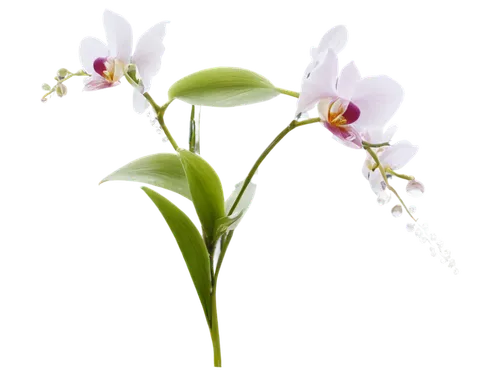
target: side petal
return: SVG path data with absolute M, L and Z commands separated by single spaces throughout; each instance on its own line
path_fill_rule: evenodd
M 98 58 L 108 57 L 109 53 L 108 47 L 101 41 L 95 38 L 87 37 L 81 41 L 79 52 L 80 52 L 80 59 L 82 66 L 87 73 L 93 75 L 98 75 L 94 69 L 94 61 Z
M 331 49 L 337 54 L 344 48 L 347 42 L 348 34 L 346 27 L 342 25 L 338 25 L 329 30 L 322 38 L 317 48 L 310 51 L 314 60 L 315 56 L 312 54 L 318 54 L 327 50 Z
M 133 88 L 133 107 L 136 112 L 140 114 L 141 114 L 147 109 L 149 104 L 148 102 L 139 89 Z
M 340 75 L 339 79 L 337 83 L 337 89 L 338 95 L 342 98 L 350 101 L 352 97 L 356 88 L 356 86 L 361 79 L 361 76 L 354 62 L 352 62 L 345 66 Z
M 359 81 L 351 100 L 357 105 L 361 112 L 360 117 L 356 122 L 356 127 L 360 130 L 373 126 L 380 126 L 386 124 L 399 107 L 403 97 L 403 90 L 399 84 L 387 76 L 377 76 L 365 78 Z
M 110 51 L 110 56 L 116 58 L 125 63 L 129 62 L 132 52 L 132 38 L 133 38 L 131 25 L 121 16 L 113 12 L 106 10 L 103 15 L 103 22 L 107 40 Z
M 362 136 L 365 141 L 371 143 L 381 143 L 390 142 L 396 132 L 398 127 L 394 125 L 387 128 L 383 126 L 374 126 L 367 128 L 362 132 Z
M 337 56 L 332 50 L 328 50 L 319 66 L 311 72 L 309 76 L 303 80 L 301 91 L 297 104 L 297 109 L 296 114 L 309 111 L 321 98 L 337 97 L 335 86 L 338 74 L 338 61 Z
M 414 157 L 418 150 L 418 146 L 412 145 L 409 141 L 403 140 L 405 141 L 400 141 L 389 147 L 380 155 L 379 159 L 383 166 L 388 166 L 394 170 L 401 168 L 405 165 Z
M 165 30 L 167 22 L 161 22 L 154 26 L 141 36 L 138 42 L 133 56 L 132 61 L 137 67 L 140 76 L 143 82 L 146 93 L 149 90 L 152 79 L 158 72 L 161 66 L 161 59 L 165 51 L 165 48 L 163 44 L 163 40 L 165 36 Z

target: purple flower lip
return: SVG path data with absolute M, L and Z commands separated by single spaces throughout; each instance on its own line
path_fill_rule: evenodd
M 106 78 L 105 72 L 107 71 L 106 63 L 108 59 L 104 57 L 102 57 L 96 59 L 93 64 L 94 71 L 101 76 L 105 78 Z
M 349 102 L 349 104 L 346 110 L 343 115 L 346 121 L 346 125 L 351 124 L 358 120 L 360 116 L 360 109 L 353 102 Z

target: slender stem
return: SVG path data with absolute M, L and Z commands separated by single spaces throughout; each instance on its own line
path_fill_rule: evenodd
M 73 78 L 80 77 L 84 78 L 86 77 L 90 77 L 90 74 L 88 74 L 82 69 L 79 70 L 79 71 L 72 73 L 62 79 L 58 80 L 53 80 L 57 83 L 65 83 L 72 80 Z
M 159 115 L 158 116 L 158 121 L 168 139 L 176 151 L 179 150 L 179 147 L 173 138 L 165 124 L 163 117 L 163 113 Z
M 386 174 L 386 172 L 380 162 L 377 155 L 376 154 L 370 147 L 366 146 L 364 146 L 365 150 L 370 154 L 378 166 L 380 172 L 388 189 L 395 194 L 398 199 L 408 214 L 415 222 L 417 221 L 410 212 L 406 205 L 397 192 L 389 183 Z
M 365 146 L 373 148 L 376 148 L 385 146 L 389 146 L 390 144 L 389 142 L 379 143 L 374 144 L 363 141 L 362 140 L 362 145 Z
M 234 231 L 232 230 L 227 233 L 227 235 L 223 236 L 221 240 L 221 250 L 217 263 L 214 277 L 215 283 L 217 282 L 219 273 L 227 248 L 228 247 L 233 235 Z
M 401 174 L 400 174 L 396 172 L 390 168 L 387 168 L 387 171 L 391 174 L 399 178 L 410 181 L 415 179 L 415 177 L 409 175 Z
M 255 162 L 243 184 L 243 185 L 235 201 L 229 211 L 228 216 L 232 214 L 236 208 L 251 180 L 260 165 L 267 156 L 278 143 L 292 130 L 297 127 L 321 121 L 319 117 L 302 121 L 298 121 L 294 120 L 278 135 L 264 151 Z
M 290 91 L 292 90 L 287 90 L 279 88 L 276 89 L 282 94 L 297 98 L 299 98 L 300 94 L 298 92 Z
M 193 104 L 192 106 L 190 120 L 189 143 L 189 147 L 191 152 L 198 154 L 200 154 L 200 115 L 201 107 L 199 107 L 197 111 L 196 108 Z M 195 114 L 198 113 L 198 116 Z
M 214 359 L 214 367 L 221 367 L 221 354 L 220 341 L 218 321 L 216 303 L 216 286 L 214 284 L 211 297 L 212 301 L 212 318 L 210 331 L 213 345 Z

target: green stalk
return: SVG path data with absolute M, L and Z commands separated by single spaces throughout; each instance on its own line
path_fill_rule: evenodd
M 298 122 L 300 121 L 293 120 L 271 143 L 264 151 L 259 157 L 253 166 L 244 182 L 244 183 L 236 199 L 228 213 L 228 216 L 232 214 L 237 206 L 243 195 L 246 189 L 250 183 L 252 178 L 256 172 L 258 168 L 263 161 L 276 145 L 291 131 L 297 127 L 321 121 L 319 117 Z
M 278 91 L 282 94 L 290 96 L 295 98 L 299 98 L 300 94 L 297 92 L 293 92 L 295 91 L 288 90 L 277 88 Z
M 395 194 L 398 199 L 408 214 L 415 222 L 417 221 L 413 216 L 402 199 L 394 188 L 390 185 L 386 175 L 386 172 L 383 167 L 378 157 L 374 151 L 369 147 L 365 145 L 364 144 L 364 149 L 369 153 L 376 163 L 381 174 L 388 189 Z
M 200 116 L 201 106 L 198 110 L 198 118 L 196 118 L 196 109 L 194 105 L 192 105 L 190 120 L 189 143 L 189 147 L 191 152 L 198 154 L 200 154 Z
M 212 316 L 211 325 L 210 329 L 213 346 L 214 360 L 214 367 L 221 367 L 221 356 L 220 341 L 218 321 L 217 313 L 216 300 L 216 286 L 214 284 L 211 297 L 212 303 Z

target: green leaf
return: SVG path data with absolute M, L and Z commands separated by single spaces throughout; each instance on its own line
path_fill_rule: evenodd
M 224 197 L 221 183 L 219 177 L 211 166 L 201 157 L 187 150 L 179 149 L 179 156 L 187 178 L 192 199 L 203 229 L 208 246 L 213 244 L 215 237 L 217 219 L 225 216 L 224 201 Z
M 146 187 L 141 187 L 157 207 L 165 219 L 171 230 L 179 246 L 203 307 L 208 322 L 210 322 L 212 309 L 211 304 L 211 281 L 210 264 L 208 251 L 202 238 L 196 227 L 189 218 L 177 207 L 166 198 L 154 191 Z
M 231 230 L 234 230 L 238 223 L 244 215 L 245 211 L 241 210 L 242 211 L 236 212 L 229 216 L 225 216 L 216 220 L 216 231 L 214 241 L 218 240 L 224 234 Z
M 181 163 L 177 155 L 173 154 L 162 153 L 148 156 L 135 160 L 112 173 L 103 179 L 100 183 L 116 180 L 129 181 L 133 181 L 150 184 L 156 186 L 170 190 L 182 195 L 191 200 L 191 196 L 187 179 Z
M 193 105 L 200 105 L 218 107 L 230 107 L 255 103 L 265 101 L 273 98 L 279 94 L 279 91 L 265 78 L 251 71 L 238 68 L 213 68 L 194 73 L 181 79 L 172 85 L 168 93 L 170 99 L 179 99 Z

